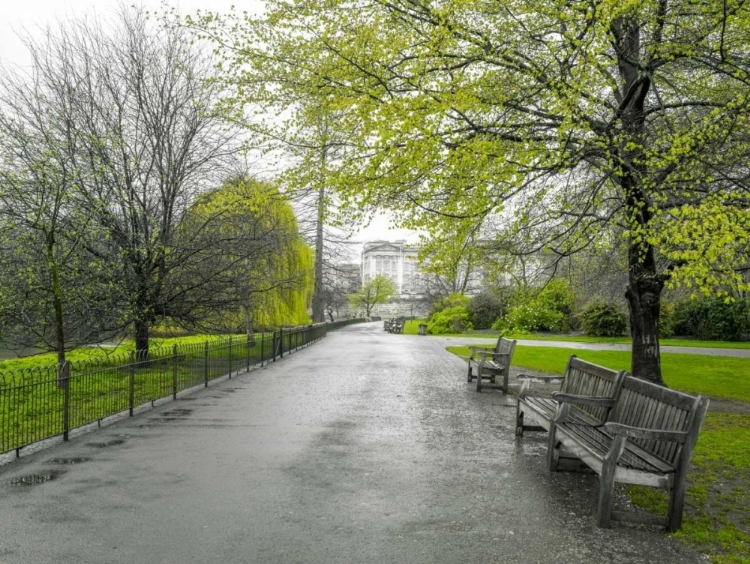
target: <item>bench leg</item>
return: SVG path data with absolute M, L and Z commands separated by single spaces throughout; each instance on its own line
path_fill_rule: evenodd
M 556 426 L 554 421 L 551 420 L 548 438 L 548 451 L 547 455 L 548 459 L 548 468 L 550 472 L 556 472 L 558 467 L 559 457 L 559 450 L 560 446 L 556 438 Z
M 503 393 L 507 395 L 508 391 L 509 373 L 510 372 L 506 370 L 504 374 L 503 381 Z
M 472 369 L 471 365 L 469 365 L 468 370 L 468 381 L 469 383 L 472 382 L 473 378 Z
M 477 381 L 476 386 L 476 390 L 477 392 L 481 392 L 482 386 L 482 373 L 480 369 L 476 377 Z
M 524 418 L 524 414 L 520 407 L 520 401 L 517 405 L 516 420 L 516 424 L 515 435 L 520 438 L 523 437 L 524 429 L 523 422 Z
M 614 500 L 614 488 L 617 463 L 625 447 L 626 439 L 624 436 L 615 436 L 609 451 L 606 456 L 602 466 L 602 472 L 600 478 L 600 492 L 598 506 L 598 513 L 597 518 L 599 527 L 604 528 L 611 528 L 611 516 Z
M 678 470 L 674 478 L 675 482 L 670 493 L 670 500 L 668 514 L 668 521 L 667 530 L 670 532 L 676 532 L 681 526 L 684 504 L 684 497 L 686 489 L 686 477 L 684 471 Z

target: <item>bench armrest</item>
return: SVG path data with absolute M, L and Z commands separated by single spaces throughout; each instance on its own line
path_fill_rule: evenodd
M 569 403 L 577 405 L 581 405 L 597 407 L 604 407 L 609 408 L 613 407 L 615 402 L 614 398 L 598 396 L 588 396 L 576 395 L 557 391 L 551 393 L 551 397 L 560 403 Z
M 490 353 L 495 352 L 484 347 L 472 346 L 470 346 L 471 354 L 469 358 L 471 360 L 473 360 L 476 354 Z
M 482 361 L 488 357 L 492 357 L 494 359 L 509 358 L 510 355 L 507 353 L 496 353 L 492 351 L 476 351 L 482 357 Z
M 608 422 L 603 425 L 602 429 L 610 435 L 619 436 L 623 436 L 629 439 L 651 440 L 675 442 L 683 444 L 687 441 L 688 432 L 662 430 L 633 427 L 617 423 Z

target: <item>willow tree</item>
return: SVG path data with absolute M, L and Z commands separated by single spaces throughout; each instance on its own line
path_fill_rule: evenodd
M 234 330 L 243 324 L 250 339 L 255 325 L 297 325 L 310 322 L 307 310 L 310 304 L 313 270 L 312 252 L 301 237 L 293 209 L 276 184 L 238 176 L 226 182 L 221 187 L 203 194 L 195 204 L 179 231 L 178 237 L 185 245 L 198 249 L 195 259 L 179 269 L 179 285 L 182 290 L 184 311 L 175 310 L 172 318 L 182 324 L 205 329 Z M 206 276 L 211 276 L 204 284 L 196 283 Z
M 658 337 L 659 302 L 665 284 L 689 284 L 705 292 L 721 292 L 726 284 L 744 284 L 735 267 L 744 260 L 748 221 L 747 185 L 750 17 L 744 0 L 648 0 L 624 3 L 616 0 L 508 0 L 500 3 L 481 0 L 334 0 L 323 3 L 310 0 L 292 3 L 271 1 L 265 16 L 282 39 L 268 48 L 298 72 L 313 73 L 333 94 L 359 158 L 347 158 L 338 169 L 337 186 L 343 198 L 357 210 L 389 207 L 403 225 L 449 235 L 456 223 L 477 223 L 500 216 L 511 234 L 565 256 L 588 247 L 606 230 L 621 231 L 628 242 L 628 296 L 633 342 L 632 373 L 662 383 Z

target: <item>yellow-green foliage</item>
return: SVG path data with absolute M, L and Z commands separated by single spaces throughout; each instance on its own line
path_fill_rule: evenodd
M 255 299 L 254 321 L 259 326 L 299 325 L 311 323 L 307 310 L 311 302 L 314 285 L 313 275 L 314 261 L 314 252 L 302 241 L 298 239 L 290 244 L 283 254 L 276 260 L 272 266 L 274 277 L 280 280 L 294 278 L 298 278 L 296 287 L 287 288 L 283 286 L 279 286 L 261 294 Z
M 293 208 L 274 183 L 245 179 L 238 179 L 227 183 L 221 188 L 204 197 L 196 208 L 197 212 L 205 217 L 221 213 L 223 229 L 236 231 L 252 229 L 258 239 L 257 245 L 264 250 L 254 255 L 252 261 L 243 261 L 239 271 L 238 284 L 249 297 L 249 302 L 253 323 L 257 327 L 302 325 L 311 322 L 307 310 L 311 303 L 314 283 L 314 253 L 300 236 Z M 233 325 L 242 326 L 245 314 L 240 307 L 237 311 L 224 313 L 225 321 Z

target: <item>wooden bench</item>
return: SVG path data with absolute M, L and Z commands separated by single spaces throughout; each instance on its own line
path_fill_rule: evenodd
M 526 408 L 534 402 L 527 394 L 521 412 L 531 416 L 549 431 L 548 444 L 548 463 L 551 471 L 557 470 L 560 458 L 566 453 L 580 459 L 601 477 L 598 507 L 598 523 L 600 527 L 609 527 L 612 520 L 664 525 L 669 531 L 676 531 L 681 525 L 688 467 L 709 402 L 708 398 L 692 396 L 638 379 L 627 374 L 618 373 L 609 392 L 602 394 L 575 394 L 564 391 L 553 392 L 552 397 L 557 403 L 555 413 L 548 419 L 537 410 Z M 615 482 L 668 488 L 670 495 L 668 515 L 664 517 L 628 512 L 612 511 Z M 581 361 L 570 360 L 568 376 Z
M 401 318 L 392 321 L 389 332 L 396 334 L 402 334 L 405 322 L 405 319 Z
M 393 319 L 386 319 L 388 320 L 384 320 L 384 331 L 389 332 L 391 331 L 392 323 L 393 325 L 394 321 Z
M 530 384 L 534 381 L 550 383 L 561 382 L 560 392 L 573 395 L 612 399 L 616 397 L 622 379 L 625 374 L 624 370 L 619 372 L 579 359 L 573 354 L 569 359 L 564 376 L 541 376 L 533 377 L 525 375 L 517 376 L 522 383 L 517 404 L 516 421 L 516 435 L 522 437 L 525 430 L 542 431 L 549 431 L 551 422 L 558 410 L 558 402 L 549 395 L 530 395 Z M 592 425 L 599 425 L 605 422 L 611 406 L 603 405 L 582 405 L 578 404 L 570 415 Z
M 471 354 L 468 360 L 468 382 L 472 382 L 475 377 L 477 381 L 476 386 L 477 392 L 481 392 L 482 388 L 489 386 L 482 381 L 487 379 L 494 389 L 500 389 L 507 395 L 510 368 L 514 351 L 516 344 L 516 340 L 510 340 L 500 337 L 495 346 L 494 351 L 479 347 L 470 347 Z M 497 376 L 502 376 L 503 382 L 501 386 L 495 385 Z

